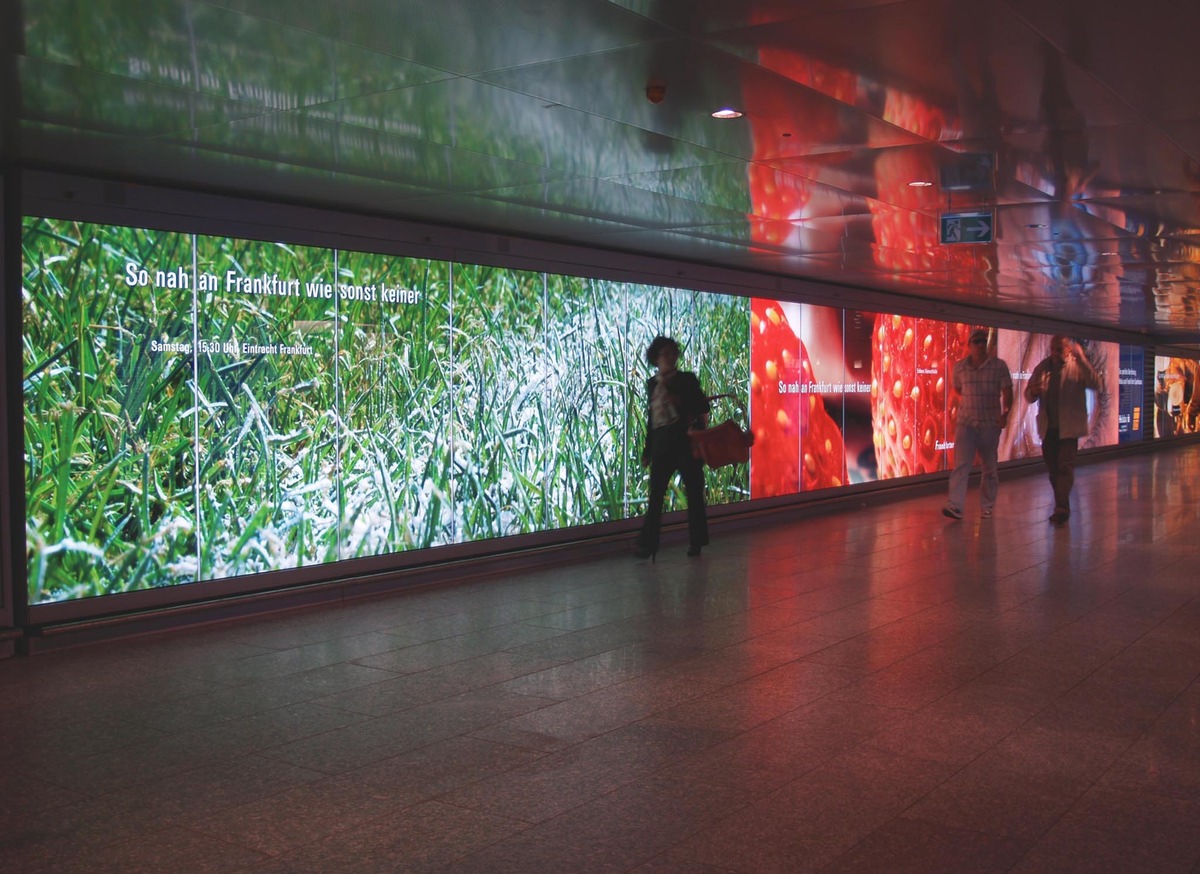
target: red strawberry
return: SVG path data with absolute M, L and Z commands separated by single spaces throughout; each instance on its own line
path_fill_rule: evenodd
M 811 390 L 816 384 L 807 350 L 801 342 L 801 386 L 810 386 L 810 391 L 801 395 L 802 424 L 801 429 L 801 491 L 807 491 L 823 488 L 838 487 L 846 483 L 846 462 L 843 436 L 837 424 L 827 410 L 821 393 Z
M 821 393 L 812 390 L 816 385 L 808 353 L 777 301 L 756 298 L 752 301 L 751 322 L 751 424 L 755 439 L 751 463 L 751 497 L 764 497 L 839 486 L 846 482 L 845 454 L 843 437 L 835 421 L 826 410 Z
M 800 342 L 776 301 L 754 298 L 751 303 L 751 397 L 750 422 L 755 441 L 751 456 L 750 474 L 752 498 L 796 493 L 799 489 L 800 394 L 780 391 L 780 383 L 793 384 L 799 381 Z
M 953 390 L 951 378 L 953 363 L 965 356 L 966 341 L 975 326 L 959 323 L 951 324 L 929 319 L 880 314 L 875 319 L 872 356 L 872 420 L 879 479 L 931 472 L 944 469 L 946 461 L 945 449 L 952 438 L 959 396 Z

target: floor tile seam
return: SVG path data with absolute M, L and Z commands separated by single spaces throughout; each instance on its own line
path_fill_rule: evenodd
M 520 827 L 504 837 L 485 845 L 488 846 L 506 840 L 514 835 L 522 833 L 541 824 L 545 820 L 534 822 L 524 820 L 508 814 L 472 807 L 445 799 L 446 795 L 452 794 L 455 790 L 449 790 L 445 793 L 403 804 L 379 817 L 372 818 L 371 822 L 394 817 L 398 815 L 402 816 L 421 806 L 433 804 L 474 815 L 503 821 Z M 465 855 L 470 855 L 484 847 L 480 847 Z
M 552 664 L 534 666 L 522 674 L 515 674 L 510 677 L 461 690 L 457 694 L 464 694 L 505 684 L 546 671 L 551 671 L 558 668 L 575 663 L 579 659 L 545 659 Z M 443 665 L 437 665 L 422 671 L 418 671 L 404 676 L 419 678 L 424 674 L 449 668 L 453 668 L 457 665 L 464 665 L 477 659 L 484 659 L 501 654 L 520 657 L 516 649 L 523 647 L 524 643 L 517 646 L 471 657 L 460 662 L 450 662 Z M 511 693 L 524 695 L 528 693 Z
M 1072 618 L 1063 625 L 1055 629 L 1046 640 L 1070 630 L 1090 619 L 1094 619 L 1097 612 L 1111 603 L 1112 599 L 1107 599 L 1092 606 L 1085 612 Z M 1165 619 L 1156 623 L 1131 641 L 1107 659 L 1104 664 L 1123 653 L 1149 633 L 1164 623 Z
M 154 741 L 165 741 L 169 738 L 179 734 L 179 732 L 172 729 L 164 729 L 159 725 L 145 718 L 143 714 L 139 713 L 129 719 L 117 719 L 112 726 L 113 731 L 127 731 L 133 728 L 144 729 L 154 732 L 162 737 L 157 737 Z M 111 750 L 125 749 L 146 742 L 142 740 L 107 748 Z M 68 723 L 68 725 L 77 725 L 81 728 L 89 724 L 90 720 L 85 715 L 76 723 Z M 186 701 L 189 699 L 174 699 L 181 701 Z M 26 724 L 23 728 L 30 728 Z M 95 731 L 90 733 L 95 736 Z
M 575 700 L 629 682 L 652 680 L 657 680 L 670 682 L 678 680 L 678 676 L 674 671 L 680 663 L 650 667 L 637 673 L 616 677 L 584 692 L 574 694 L 560 700 L 560 702 Z M 575 662 L 566 662 L 556 667 L 573 664 Z M 530 694 L 522 692 L 515 692 L 512 694 Z
M 827 692 L 794 708 L 748 728 L 732 731 L 730 736 L 718 740 L 704 749 L 709 749 L 726 743 L 735 742 L 741 737 L 767 729 L 774 723 L 793 718 L 798 711 L 817 706 L 828 699 L 835 702 L 840 699 L 835 698 L 836 693 L 847 687 L 843 687 Z M 892 712 L 898 715 L 911 715 L 918 712 L 882 704 L 872 704 L 868 706 Z M 849 750 L 866 744 L 887 729 L 880 730 L 862 739 L 837 754 L 840 755 Z M 696 726 L 689 723 L 676 721 L 664 716 L 654 718 L 691 728 Z M 811 770 L 822 766 L 817 764 Z
M 601 583 L 594 582 L 563 592 L 582 592 L 589 589 L 597 590 L 595 594 L 600 597 L 591 597 L 570 602 L 553 603 L 556 609 L 540 615 L 584 609 L 636 597 L 643 591 L 647 581 L 640 579 L 629 580 L 622 577 L 614 577 L 615 579 Z M 675 582 L 671 577 L 661 582 Z M 596 568 L 603 568 L 605 564 L 597 564 Z
M 135 751 L 146 748 L 146 739 L 139 739 L 80 757 L 61 756 L 56 757 L 56 761 L 75 766 L 80 766 L 99 761 L 106 761 L 116 754 L 129 751 Z M 78 791 L 76 785 L 65 785 L 56 781 L 53 777 L 45 776 L 45 766 L 36 769 L 34 774 L 41 781 L 53 786 Z M 161 730 L 153 726 L 149 726 L 163 736 L 155 739 L 152 743 L 165 742 L 177 737 L 181 732 L 170 732 Z
M 52 805 L 44 809 L 48 812 L 77 805 L 92 805 L 106 800 L 128 795 L 162 783 L 204 770 L 213 760 L 207 760 L 191 766 L 169 770 L 130 784 L 125 784 L 96 793 L 90 793 L 77 788 L 73 790 L 82 796 L 62 804 Z M 169 816 L 166 821 L 173 822 L 175 816 Z
M 311 785 L 325 779 L 329 779 L 330 775 L 303 765 L 282 762 L 253 752 L 236 757 L 240 759 L 253 758 L 265 763 L 277 765 L 283 764 L 287 766 L 311 774 L 314 779 L 297 781 L 276 791 L 257 796 L 249 801 L 238 801 L 204 808 L 205 815 L 217 814 L 246 806 L 263 802 L 299 788 Z M 164 821 L 174 825 L 187 826 L 194 821 L 194 817 L 183 819 L 184 814 L 172 814 L 165 817 Z M 204 768 L 199 768 L 171 775 L 168 778 L 180 777 Z M 129 791 L 128 789 L 108 794 L 115 795 Z M 98 802 L 103 801 L 104 795 L 93 799 Z M 142 788 L 150 784 L 146 783 L 137 785 Z
M 527 620 L 523 619 L 510 622 L 499 623 L 483 628 L 477 628 L 464 631 L 457 630 L 447 632 L 438 636 L 419 639 L 408 638 L 411 642 L 403 646 L 373 654 L 366 654 L 355 658 L 369 658 L 373 655 L 381 655 L 386 652 L 397 652 L 412 648 L 445 643 L 454 640 L 493 631 L 496 629 L 518 624 L 527 624 Z
M 1162 789 L 1160 784 L 1155 784 L 1155 788 L 1148 788 L 1148 784 L 1137 784 L 1116 780 L 1105 781 L 1105 777 L 1118 765 L 1119 761 L 1129 750 L 1122 753 L 1088 789 L 1090 790 L 1110 791 L 1130 795 L 1147 796 L 1173 803 L 1184 803 L 1200 808 L 1200 787 L 1188 787 L 1177 792 Z M 1131 745 L 1130 749 L 1143 739 L 1140 738 Z
M 1135 745 L 1144 739 L 1148 739 L 1155 727 L 1165 720 L 1176 705 L 1187 695 L 1192 686 L 1196 684 L 1200 675 L 1196 676 L 1187 684 L 1182 687 L 1179 691 L 1160 711 L 1154 719 L 1129 745 L 1122 755 L 1126 753 Z M 1126 739 L 1122 737 L 1118 739 Z
M 262 849 L 254 846 L 248 841 L 244 842 L 235 838 L 231 839 L 229 831 L 225 829 L 217 829 L 207 830 L 200 824 L 193 822 L 187 830 L 209 841 L 213 840 L 264 856 L 271 861 L 279 860 L 289 855 L 324 843 L 339 836 L 343 836 L 359 829 L 364 828 L 403 811 L 408 810 L 422 802 L 418 802 L 411 804 L 401 804 L 396 808 L 380 814 L 351 822 L 345 822 L 314 838 L 287 846 L 277 852 Z M 266 801 L 282 793 L 268 797 L 231 808 L 227 808 L 225 812 L 230 812 Z M 340 821 L 335 818 L 322 821 L 327 823 Z
M 355 767 L 333 771 L 324 771 L 309 765 L 302 765 L 288 759 L 270 755 L 274 752 L 297 743 L 306 742 L 313 742 L 324 735 L 328 735 L 351 728 L 363 728 L 374 722 L 378 722 L 409 711 L 399 711 L 375 716 L 370 716 L 366 719 L 343 726 L 329 729 L 299 738 L 291 738 L 274 745 L 258 747 L 249 751 L 274 762 L 307 769 L 331 778 L 337 778 L 365 766 L 375 764 L 375 761 Z M 406 749 L 397 755 L 408 754 L 444 741 L 468 735 L 472 732 L 480 730 L 480 727 L 472 727 L 462 732 L 437 738 Z
M 872 594 L 864 597 L 858 600 L 851 601 L 833 608 L 824 610 L 815 608 L 799 607 L 794 609 L 813 610 L 819 615 L 811 618 L 815 619 L 830 615 L 852 607 L 857 607 L 868 604 L 880 596 Z M 823 591 L 826 589 L 839 590 L 843 587 L 840 584 L 835 586 L 823 587 L 815 591 Z
M 893 818 L 904 818 L 947 828 L 946 823 L 928 819 L 912 812 L 916 808 L 927 801 L 935 793 L 940 791 L 994 749 L 1000 742 L 1015 733 L 1015 729 L 1003 738 L 975 755 L 969 760 L 958 765 L 925 757 L 905 754 L 905 758 L 910 758 L 935 765 L 948 767 L 953 770 L 941 780 L 895 814 Z M 998 831 L 992 832 L 958 826 L 952 826 L 987 836 L 1021 840 L 1015 836 Z M 1036 842 L 1036 840 L 1029 842 L 1031 848 Z M 861 746 L 870 742 L 865 740 Z
M 258 746 L 253 751 L 265 750 L 314 738 L 330 732 L 337 731 L 357 725 L 363 725 L 373 720 L 391 714 L 372 714 L 349 710 L 320 703 L 321 698 L 316 699 L 307 699 L 242 715 L 235 718 L 199 728 L 198 731 L 218 730 L 225 727 L 235 730 L 242 723 L 302 704 L 313 706 L 332 715 L 347 715 L 364 718 L 317 732 L 289 738 L 274 746 Z
M 617 784 L 578 804 L 560 811 L 553 816 L 533 824 L 540 827 L 578 811 L 587 806 L 609 799 L 617 793 L 639 782 L 649 779 L 658 778 L 672 782 L 685 783 L 706 788 L 712 792 L 741 792 L 749 797 L 749 793 L 738 788 L 701 779 L 666 773 L 671 765 L 665 765 L 655 770 L 633 775 Z M 721 822 L 730 819 L 753 806 L 759 800 L 757 795 L 735 805 L 722 807 L 722 815 L 694 828 L 689 828 L 684 836 L 664 852 L 669 852 L 702 832 L 712 828 Z M 635 863 L 635 869 L 646 863 L 647 859 L 643 859 Z
M 1038 632 L 1009 655 L 1005 656 L 1003 660 L 989 667 L 988 670 L 992 670 L 1007 661 L 1018 656 L 1047 639 L 1055 632 L 1053 631 L 1046 631 L 1044 632 Z M 968 629 L 957 633 L 950 638 L 935 644 L 935 646 L 947 643 L 956 638 L 970 634 L 972 630 Z
M 941 608 L 950 601 L 944 601 L 934 604 L 930 604 L 918 611 L 868 628 L 852 637 L 843 639 L 842 643 L 861 638 L 889 628 L 902 626 L 903 624 L 920 618 L 922 614 Z M 953 637 L 967 632 L 972 629 L 959 629 L 948 637 L 935 642 L 931 646 L 943 643 Z
M 956 769 L 953 764 L 919 755 L 907 753 L 892 753 L 870 746 L 870 739 L 865 739 L 850 747 L 842 750 L 824 761 L 796 774 L 792 779 L 770 790 L 755 800 L 754 804 L 758 804 L 774 796 L 781 795 L 810 775 L 827 767 L 833 762 L 852 753 L 862 752 L 868 754 L 879 753 L 899 759 L 904 759 L 939 768 L 952 768 L 953 771 L 902 808 L 894 812 L 891 818 L 903 815 L 913 807 L 921 803 L 931 794 L 939 790 L 967 767 L 967 763 Z
M 907 811 L 898 814 L 864 836 L 842 854 L 817 870 L 822 871 L 833 870 L 862 846 L 893 823 L 899 820 L 933 826 L 937 828 L 969 833 L 987 839 L 994 839 L 998 838 L 1025 845 L 1020 857 L 1005 870 L 1010 871 L 1016 870 L 1037 842 L 998 832 L 988 832 L 962 825 L 951 825 L 917 816 L 907 815 Z
M 999 583 L 1016 576 L 1028 572 L 1042 564 L 1044 564 L 1044 560 L 1038 560 L 1030 558 L 1031 563 L 1020 567 L 999 575 L 995 578 L 995 582 Z M 1012 555 L 1009 551 L 1005 556 Z
M 652 710 L 636 718 L 635 722 L 647 718 L 659 718 L 662 713 L 690 703 L 725 688 L 717 683 L 694 680 L 688 686 L 688 693 L 678 700 L 673 700 L 662 710 Z M 645 678 L 641 677 L 627 680 L 623 680 L 605 687 L 548 706 L 577 703 L 584 705 L 594 704 L 596 701 L 585 701 L 585 699 L 611 692 L 626 683 L 632 683 Z M 678 678 L 667 676 L 668 681 L 676 682 Z M 609 733 L 605 731 L 591 737 L 597 737 Z M 683 681 L 678 681 L 676 685 L 683 685 Z M 627 700 L 638 700 L 635 696 Z M 647 703 L 647 707 L 655 705 Z M 540 710 L 547 708 L 536 708 Z
M 127 834 L 97 843 L 89 842 L 86 848 L 90 850 L 101 849 L 110 850 L 126 844 L 151 844 L 156 836 L 164 835 L 174 832 L 184 832 L 209 842 L 215 842 L 231 849 L 250 852 L 260 857 L 254 864 L 260 864 L 273 858 L 271 855 L 260 850 L 230 841 L 227 836 L 205 834 L 189 825 L 182 825 L 172 823 L 164 827 L 153 829 L 148 832 L 142 831 L 132 838 Z
M 442 668 L 446 665 L 468 662 L 470 659 L 483 658 L 499 653 L 514 653 L 523 647 L 534 646 L 584 629 L 561 629 L 553 628 L 548 625 L 536 625 L 521 621 L 509 624 L 516 625 L 524 625 L 541 630 L 557 630 L 558 634 L 547 635 L 537 640 L 509 643 L 499 642 L 486 652 L 472 652 L 454 662 L 431 666 L 417 671 L 404 671 L 403 674 L 410 675 L 421 674 L 426 671 Z M 362 660 L 376 658 L 391 653 L 398 653 L 422 647 L 434 647 L 450 645 L 456 641 L 466 642 L 468 647 L 473 641 L 468 638 L 481 633 L 479 631 L 467 631 L 469 633 L 440 637 L 436 640 L 423 640 L 412 645 L 399 647 L 386 651 L 355 657 L 351 662 L 365 668 L 378 668 L 378 665 L 361 665 Z M 510 625 L 494 625 L 489 631 L 498 628 L 508 628 Z M 384 668 L 378 670 L 393 670 Z
M 254 752 L 257 756 L 271 762 L 305 770 L 320 775 L 317 780 L 305 782 L 299 786 L 285 787 L 278 792 L 267 795 L 247 804 L 257 804 L 299 788 L 306 788 L 323 781 L 342 779 L 366 768 L 371 768 L 393 759 L 406 757 L 447 741 L 469 736 L 473 740 L 481 740 L 493 743 L 503 743 L 485 738 L 475 737 L 472 733 L 482 729 L 477 727 L 457 734 L 438 737 L 404 749 L 400 752 L 371 761 L 333 771 L 325 771 L 311 765 L 302 765 L 288 759 L 273 757 L 270 753 L 280 747 L 265 748 Z M 526 752 L 538 751 L 517 747 Z
M 1101 665 L 1089 672 L 1074 683 L 1057 693 L 1053 699 L 1049 701 L 1032 713 L 1018 728 L 1022 728 L 1035 722 L 1048 713 L 1070 694 L 1084 683 L 1100 669 Z M 1164 718 L 1174 703 L 1187 694 L 1187 687 L 1183 687 L 1169 705 L 1164 706 L 1152 724 L 1142 731 L 1131 742 L 1128 735 L 1109 734 L 1104 732 L 1090 731 L 1086 733 L 1112 740 L 1128 742 L 1125 752 L 1142 738 L 1146 736 L 1153 724 Z M 1021 654 L 1018 653 L 1001 663 L 1005 663 Z
M 503 690 L 508 694 L 530 699 L 538 699 L 553 702 L 528 712 L 535 712 L 546 707 L 550 707 L 575 701 L 597 692 L 601 692 L 628 680 L 642 679 L 642 676 L 628 678 L 624 678 L 565 697 L 558 697 L 557 693 L 544 693 L 514 690 Z
M 1059 696 L 1060 700 L 1124 654 L 1154 631 L 1165 623 L 1165 618 L 1129 642 L 1119 650 L 1097 665 L 1076 683 L 1067 689 Z M 1083 620 L 1089 614 L 1085 614 L 1065 626 L 1060 631 L 1070 627 Z M 1185 685 L 1173 700 L 1172 704 L 1186 692 L 1187 686 Z M 1195 678 L 1191 681 L 1195 683 Z
M 270 673 L 235 682 L 207 680 L 217 687 L 204 694 L 236 691 L 246 689 L 260 683 L 270 683 L 297 677 L 313 671 L 322 670 L 339 665 L 353 664 L 357 667 L 370 668 L 376 670 L 388 670 L 374 666 L 360 664 L 357 658 L 371 658 L 368 655 L 349 660 L 344 660 L 279 674 Z
M 463 786 L 426 800 L 432 800 L 460 810 L 472 813 L 499 817 L 523 825 L 521 832 L 535 828 L 539 828 L 578 811 L 582 808 L 640 779 L 646 775 L 638 775 L 626 781 L 620 783 L 593 796 L 575 802 L 566 807 L 556 810 L 549 816 L 543 819 L 522 819 L 515 816 L 493 813 L 489 810 L 471 806 L 461 801 L 447 800 L 444 796 L 455 794 Z
M 631 722 L 610 728 L 595 735 L 557 747 L 552 750 L 538 755 L 538 760 L 552 756 L 556 756 L 626 730 L 630 727 L 653 721 L 695 730 L 696 725 L 677 721 L 661 715 L 661 711 L 635 719 Z M 716 738 L 710 743 L 684 754 L 672 757 L 673 761 L 657 769 L 654 773 L 674 766 L 676 759 L 685 758 L 695 752 L 707 750 L 733 739 L 737 733 L 720 730 L 721 737 Z M 518 750 L 529 751 L 529 749 L 501 741 L 494 741 L 487 738 L 476 738 L 510 747 Z M 641 779 L 647 775 L 643 773 L 636 776 L 634 780 Z M 516 767 L 524 767 L 535 762 L 530 762 Z
M 685 862 L 690 864 L 692 860 L 685 858 L 683 854 L 675 855 L 681 844 L 676 844 L 639 863 L 633 868 L 627 870 L 624 874 L 637 874 L 645 869 L 645 866 L 660 864 L 669 866 L 671 870 L 681 870 L 678 863 Z M 704 863 L 704 874 L 744 874 L 745 869 L 731 868 L 709 861 Z
M 1005 871 L 1018 871 L 1037 846 L 1041 839 L 1053 826 L 1047 828 L 1036 837 L 1028 838 L 996 831 L 990 832 L 959 825 L 951 827 L 961 831 L 967 831 L 985 838 L 994 839 L 1000 839 L 1013 842 L 1023 846 L 1019 857 Z M 911 820 L 932 824 L 944 828 L 946 824 L 916 817 L 905 817 Z M 1057 825 L 1058 820 L 1053 824 Z
M 1149 733 L 1149 728 L 1133 739 L 1125 738 L 1114 738 L 1110 735 L 1099 734 L 1102 737 L 1126 741 L 1124 748 L 1106 765 L 1077 797 L 1076 802 L 1095 789 L 1114 789 L 1140 795 L 1155 795 L 1161 797 L 1170 797 L 1148 790 L 1120 785 L 1104 784 L 1105 777 L 1112 773 L 1118 765 Z
M 844 641 L 834 641 L 828 646 L 818 650 L 757 671 L 726 682 L 719 682 L 709 681 L 710 689 L 704 695 L 722 691 L 761 677 L 778 669 L 794 664 L 807 663 L 810 656 L 834 647 Z M 711 651 L 700 658 L 721 652 L 725 649 L 731 649 L 739 644 Z M 843 667 L 838 665 L 824 665 L 828 667 Z M 696 681 L 699 685 L 705 681 Z M 845 670 L 855 670 L 852 668 L 845 668 Z M 823 638 L 831 641 L 831 638 Z M 676 664 L 675 669 L 680 666 Z
M 865 673 L 863 679 L 869 679 L 885 671 L 892 670 L 907 662 L 927 654 L 932 649 L 945 643 L 947 641 L 940 641 L 901 658 L 887 665 Z M 995 663 L 982 670 L 977 672 L 950 692 L 955 691 L 963 685 L 975 681 L 981 676 L 1014 656 L 1010 656 L 1000 662 Z M 857 635 L 855 639 L 864 635 Z
M 1005 733 L 974 757 L 963 768 L 967 767 L 994 750 L 1006 741 L 1034 724 L 1040 714 L 1050 707 L 1052 703 L 1033 711 L 1024 711 L 1020 708 L 1013 708 L 1019 713 L 1024 713 L 1023 718 Z M 954 694 L 954 690 L 941 698 L 927 704 L 925 709 Z M 921 713 L 918 709 L 917 714 Z
M 327 774 L 305 766 L 293 765 L 320 774 L 325 778 L 345 778 L 367 768 L 375 768 L 383 766 L 390 762 L 411 757 L 414 753 L 418 753 L 451 740 L 468 739 L 497 746 L 532 756 L 533 758 L 467 783 L 461 784 L 436 795 L 423 798 L 413 804 L 431 800 L 436 800 L 465 788 L 515 771 L 557 754 L 571 747 L 563 747 L 550 751 L 537 750 L 486 737 L 480 737 L 472 733 L 484 729 L 474 728 L 465 733 L 438 739 L 417 747 L 410 748 L 390 756 L 334 774 Z M 584 742 L 580 742 L 569 746 L 576 746 Z
M 503 654 L 519 657 L 523 655 L 520 650 L 536 644 L 555 639 L 560 635 L 529 643 L 519 643 L 506 648 L 493 650 L 489 652 L 472 654 L 459 659 L 432 665 L 408 672 L 398 672 L 396 677 L 384 679 L 380 682 L 392 682 L 396 679 L 413 678 L 420 678 L 426 674 L 466 664 L 476 660 Z M 558 657 L 537 656 L 553 663 L 535 668 L 531 673 L 536 673 L 576 661 L 578 659 L 566 659 Z M 376 684 L 372 683 L 352 688 L 364 688 Z
M 81 796 L 67 801 L 62 804 L 51 805 L 50 809 L 98 801 L 110 796 L 125 795 L 129 793 L 166 780 L 203 770 L 212 764 L 217 758 L 207 758 L 196 762 L 189 762 L 181 768 L 158 772 L 145 779 L 96 792 L 89 792 L 80 788 L 77 782 L 68 786 L 38 772 L 34 772 L 33 776 L 40 782 L 55 788 L 65 789 Z M 247 753 L 244 755 L 254 755 L 254 753 Z
M 638 620 L 654 619 L 653 615 L 647 610 L 641 610 L 630 614 L 607 618 L 590 625 L 573 625 L 568 627 L 532 622 L 527 623 L 533 628 L 546 629 L 560 632 L 559 636 L 566 634 L 585 631 L 625 623 L 632 623 Z M 554 616 L 542 618 L 552 619 Z M 588 608 L 579 608 L 583 611 Z
M 990 671 L 995 669 L 998 665 L 993 666 L 968 678 L 952 688 L 948 689 L 936 697 L 924 703 L 914 710 L 902 707 L 896 707 L 892 708 L 916 715 L 977 682 Z M 1029 715 L 1019 724 L 995 742 L 998 743 L 1005 739 L 1035 718 L 1045 707 Z M 842 690 L 836 690 L 826 694 L 833 695 Z M 888 705 L 875 705 L 879 707 Z
M 450 861 L 443 864 L 439 862 L 437 870 L 442 870 L 462 864 L 474 856 L 485 852 L 515 837 L 535 828 L 537 824 L 532 824 L 496 813 L 479 811 L 461 807 L 439 799 L 439 804 L 459 810 L 503 820 L 524 827 L 518 828 L 506 835 L 473 847 L 468 851 L 456 854 Z
M 1072 815 L 1094 790 L 1114 792 L 1121 795 L 1142 797 L 1151 796 L 1174 802 L 1180 800 L 1170 797 L 1151 792 L 1122 789 L 1099 786 L 1096 781 L 1089 788 L 1077 794 L 1065 810 L 1049 825 L 1038 835 L 1030 851 L 1034 849 L 1056 828 L 1072 817 Z M 1160 860 L 1175 863 L 1175 859 L 1161 855 L 1154 847 L 1144 846 L 1144 850 Z M 1095 834 L 1097 827 L 1089 825 L 1083 825 L 1083 817 L 1078 817 L 1086 833 Z M 1198 869 L 1200 867 L 1200 852 L 1195 857 Z

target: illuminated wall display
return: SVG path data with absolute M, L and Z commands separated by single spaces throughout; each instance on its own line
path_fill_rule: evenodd
M 638 463 L 644 424 L 644 347 L 658 332 L 675 336 L 707 391 L 745 397 L 756 440 L 750 464 L 707 472 L 709 502 L 721 504 L 831 489 L 948 469 L 957 405 L 948 374 L 975 325 L 432 260 L 31 217 L 24 221 L 24 388 L 29 602 L 38 604 L 229 578 L 631 518 L 644 512 L 646 476 Z M 1106 388 L 1092 397 L 1093 428 L 1085 446 L 1109 445 L 1140 435 L 1139 350 L 1089 342 L 1086 351 L 1105 376 Z M 1048 348 L 1048 335 L 993 330 L 993 349 L 1010 363 L 1018 389 Z M 1030 458 L 1038 448 L 1033 412 L 1021 407 L 1005 437 L 1001 459 Z
M 1136 442 L 1143 439 L 1145 426 L 1143 408 L 1145 400 L 1144 361 L 1144 350 L 1139 347 L 1120 345 L 1119 384 L 1118 437 L 1120 443 Z
M 1200 371 L 1200 361 L 1184 358 L 1155 356 L 1154 417 L 1154 437 L 1171 437 L 1195 433 L 1200 429 L 1200 399 L 1195 392 L 1197 375 Z
M 218 579 L 626 518 L 644 510 L 645 488 L 639 465 L 645 345 L 657 332 L 670 332 L 685 346 L 685 361 L 714 393 L 747 385 L 748 311 L 743 299 L 513 270 L 272 243 L 32 218 L 25 220 L 24 386 L 29 600 L 33 604 Z M 712 504 L 747 498 L 745 466 L 727 468 L 709 477 Z
M 751 304 L 751 409 L 756 439 L 751 461 L 751 497 L 765 497 L 943 471 L 951 466 L 958 401 L 951 379 L 953 364 L 967 355 L 967 337 L 980 325 L 756 299 Z M 1139 379 L 1132 375 L 1121 376 L 1123 359 L 1131 370 L 1142 350 L 1103 342 L 1085 342 L 1085 351 L 1105 382 L 1101 392 L 1089 391 L 1090 434 L 1080 442 L 1083 447 L 1103 446 L 1141 437 L 1132 424 L 1140 415 Z M 1036 425 L 1036 407 L 1023 400 L 1023 385 L 1038 362 L 1049 354 L 1050 335 L 993 328 L 989 349 L 1007 362 L 1013 375 L 1015 408 L 1001 439 L 1000 461 L 1041 457 Z

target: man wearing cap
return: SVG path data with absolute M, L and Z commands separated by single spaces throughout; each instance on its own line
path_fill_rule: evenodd
M 969 474 L 977 454 L 980 458 L 982 469 L 980 496 L 981 516 L 986 519 L 992 516 L 998 490 L 998 449 L 1001 431 L 1007 424 L 1013 401 L 1012 377 L 1008 366 L 1002 359 L 989 354 L 989 331 L 981 328 L 974 331 L 969 338 L 969 355 L 954 364 L 952 378 L 953 387 L 961 394 L 954 440 L 954 465 L 949 484 L 949 497 L 942 514 L 953 519 L 962 519 Z

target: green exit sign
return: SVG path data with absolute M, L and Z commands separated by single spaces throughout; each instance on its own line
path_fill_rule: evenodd
M 993 242 L 994 230 L 994 213 L 990 211 L 966 212 L 946 213 L 940 214 L 940 242 L 944 244 L 984 244 Z

